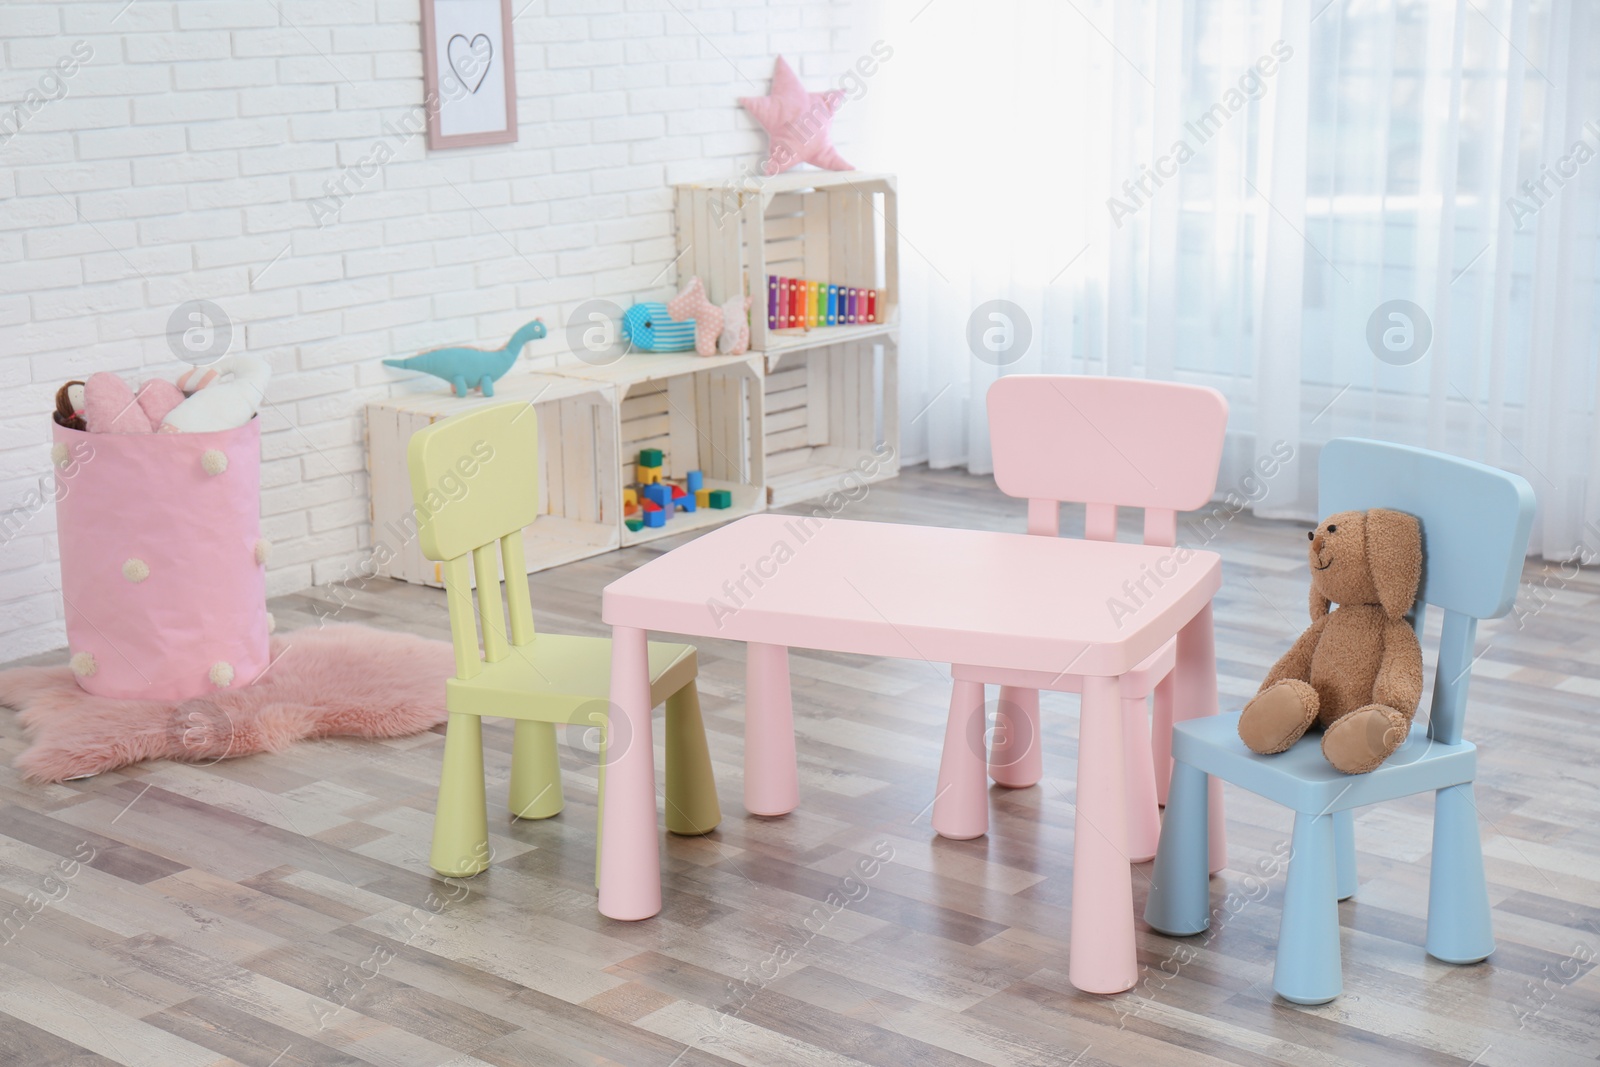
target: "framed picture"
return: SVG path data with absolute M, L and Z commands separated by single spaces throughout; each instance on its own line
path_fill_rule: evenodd
M 512 38 L 512 0 L 422 0 L 425 102 L 428 118 L 428 148 L 437 149 L 515 142 L 517 138 L 515 71 Z

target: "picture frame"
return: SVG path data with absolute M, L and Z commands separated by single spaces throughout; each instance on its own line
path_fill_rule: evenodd
M 430 150 L 516 142 L 517 126 L 512 0 L 421 0 L 424 88 L 424 103 L 428 118 L 427 143 Z

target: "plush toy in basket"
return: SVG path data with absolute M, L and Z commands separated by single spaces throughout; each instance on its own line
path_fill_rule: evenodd
M 1310 612 L 1312 624 L 1273 667 L 1238 721 L 1239 736 L 1252 751 L 1270 755 L 1289 749 L 1315 721 L 1323 728 L 1322 750 L 1329 763 L 1347 775 L 1373 771 L 1406 740 L 1424 687 L 1421 649 L 1408 616 L 1422 579 L 1422 540 L 1417 518 L 1388 508 L 1335 513 L 1308 534 L 1311 575 Z
M 260 531 L 260 421 L 255 417 L 270 371 L 265 361 L 240 355 L 188 372 L 176 383 L 152 378 L 135 391 L 118 376 L 105 371 L 62 387 L 57 397 L 52 458 L 57 480 L 56 514 L 70 663 L 80 686 L 91 694 L 115 698 L 179 701 L 255 680 L 267 667 L 270 621 L 266 611 L 264 567 L 269 549 Z
M 175 383 L 155 377 L 144 382 L 136 392 L 116 373 L 98 372 L 85 381 L 69 381 L 57 391 L 54 420 L 59 427 L 99 434 L 121 434 L 214 432 L 240 428 L 254 418 L 264 399 L 271 372 L 269 363 L 253 356 L 224 357 L 211 365 L 190 367 Z

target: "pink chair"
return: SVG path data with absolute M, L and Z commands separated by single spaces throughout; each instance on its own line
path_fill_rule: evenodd
M 1059 504 L 1066 500 L 1086 503 L 1086 539 L 1115 541 L 1118 507 L 1143 508 L 1145 545 L 1176 546 L 1176 512 L 1206 505 L 1215 489 L 1227 418 L 1227 401 L 1214 389 L 1168 382 L 1085 376 L 1013 375 L 993 383 L 987 397 L 995 480 L 1003 493 L 1028 500 L 1028 534 L 1059 536 Z M 1171 768 L 1170 739 L 1176 699 L 1174 670 L 1179 649 L 1174 637 L 1118 680 L 1123 716 L 1128 859 L 1142 863 L 1155 857 L 1160 831 L 1158 805 L 1164 801 Z M 999 785 L 1018 789 L 1036 784 L 1042 775 L 1038 691 L 1083 692 L 1083 680 L 1065 664 L 1059 674 L 960 665 L 953 668 L 952 725 L 940 778 L 940 797 L 959 784 L 949 747 L 957 716 L 983 712 L 985 684 L 1000 684 L 999 703 L 988 754 L 988 775 Z M 934 827 L 944 836 L 970 839 L 988 831 L 987 797 L 982 789 L 956 788 L 960 806 L 945 803 Z M 1050 590 L 1048 575 L 1041 575 L 1040 595 L 1072 596 L 1073 590 Z M 1147 719 L 1146 702 L 1154 694 L 1154 735 Z M 1134 588 L 1125 604 L 1136 610 L 1140 592 Z M 1191 706 L 1181 718 L 1201 712 Z

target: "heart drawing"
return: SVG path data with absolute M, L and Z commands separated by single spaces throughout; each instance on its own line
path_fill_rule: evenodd
M 487 35 L 480 33 L 470 39 L 461 34 L 453 35 L 447 43 L 447 59 L 451 68 L 461 83 L 469 92 L 476 94 L 486 78 L 493 55 L 492 42 Z

